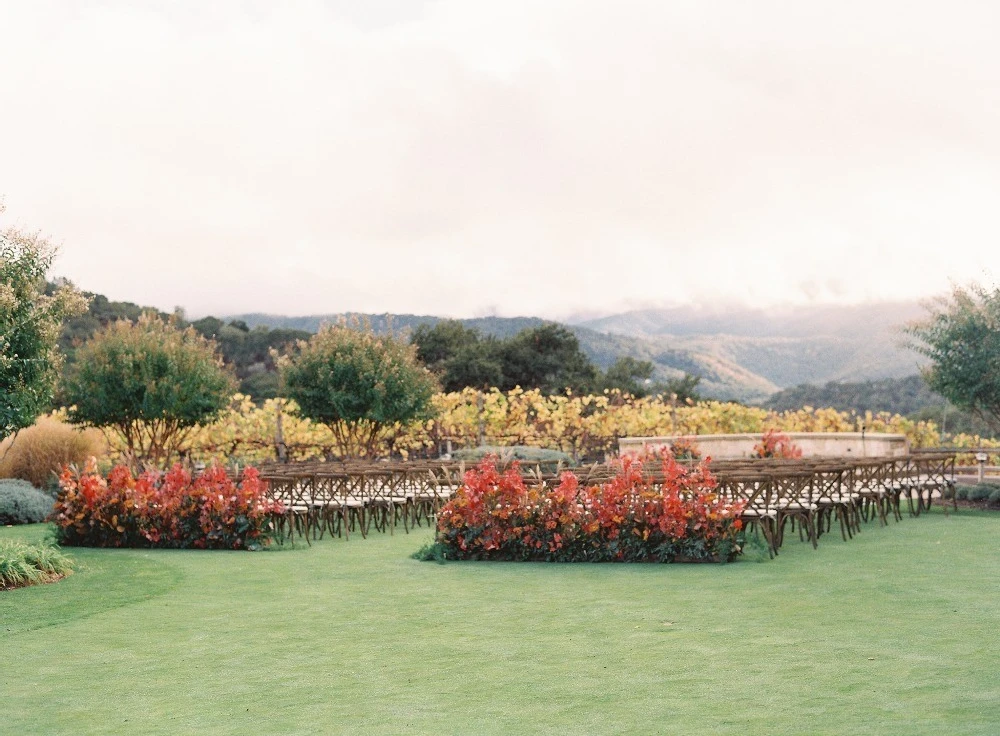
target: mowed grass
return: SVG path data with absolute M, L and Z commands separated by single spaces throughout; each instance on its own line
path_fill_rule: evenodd
M 431 536 L 428 532 L 336 540 L 261 553 L 71 550 L 79 569 L 60 583 L 0 593 L 0 734 L 324 734 L 351 733 L 524 734 L 1000 734 L 1000 515 L 938 512 L 881 528 L 871 524 L 849 544 L 825 535 L 818 551 L 789 538 L 778 560 L 724 565 L 588 565 L 416 562 L 408 556 Z M 44 527 L 0 528 L 0 537 L 41 538 Z

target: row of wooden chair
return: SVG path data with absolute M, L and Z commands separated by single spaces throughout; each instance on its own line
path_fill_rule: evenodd
M 800 537 L 818 547 L 819 538 L 837 522 L 844 540 L 852 538 L 865 522 L 876 519 L 886 526 L 890 515 L 900 522 L 903 497 L 913 517 L 930 507 L 933 497 L 945 497 L 953 485 L 955 454 L 923 453 L 890 458 L 815 458 L 792 460 L 765 459 L 714 461 L 710 467 L 718 482 L 718 494 L 730 500 L 744 502 L 743 522 L 764 537 L 771 555 L 778 554 L 787 524 L 799 531 Z M 408 534 L 411 527 L 434 523 L 439 508 L 459 490 L 468 467 L 463 463 L 440 460 L 403 462 L 321 462 L 265 465 L 259 469 L 273 499 L 281 501 L 285 512 L 277 519 L 279 539 L 305 538 L 307 543 L 328 533 L 348 538 L 353 531 L 366 536 L 373 529 L 392 534 L 399 523 Z M 582 486 L 603 483 L 613 478 L 618 469 L 612 464 L 604 463 L 572 469 Z M 523 463 L 519 467 L 528 483 L 553 485 L 559 482 L 563 469 L 543 470 L 541 466 Z M 661 471 L 656 463 L 648 463 L 643 470 L 655 486 Z
M 839 523 L 842 538 L 847 541 L 860 531 L 862 522 L 878 519 L 880 525 L 887 525 L 890 514 L 897 522 L 902 520 L 901 499 L 906 497 L 910 515 L 916 516 L 929 507 L 935 497 L 947 498 L 954 485 L 954 454 L 924 453 L 901 457 L 852 459 L 818 459 L 716 463 L 713 468 L 719 482 L 719 494 L 744 504 L 744 521 L 748 527 L 758 529 L 764 538 L 773 557 L 783 543 L 786 524 L 798 525 L 801 537 L 817 547 L 820 536 L 831 529 L 834 519 Z
M 460 463 L 305 463 L 262 467 L 261 476 L 268 484 L 270 497 L 281 502 L 286 512 L 277 519 L 279 538 L 287 539 L 299 536 L 310 542 L 328 532 L 349 538 L 351 532 L 359 531 L 365 538 L 371 529 L 392 534 L 400 522 L 408 534 L 410 527 L 432 522 L 438 510 L 460 487 L 465 469 Z

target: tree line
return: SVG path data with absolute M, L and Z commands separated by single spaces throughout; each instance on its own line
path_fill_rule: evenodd
M 913 375 L 901 378 L 889 378 L 856 382 L 829 382 L 823 385 L 802 384 L 779 391 L 771 395 L 761 406 L 778 412 L 796 410 L 804 406 L 827 407 L 841 411 L 862 414 L 866 411 L 898 414 L 917 421 L 933 421 L 944 434 L 969 434 L 990 437 L 995 431 L 988 423 L 968 410 L 960 409 L 942 395 L 932 390 L 923 376 Z
M 574 333 L 554 322 L 527 328 L 505 339 L 487 335 L 456 320 L 444 320 L 432 325 L 418 325 L 407 338 L 416 349 L 417 358 L 433 373 L 443 391 L 459 391 L 467 387 L 486 389 L 538 388 L 546 393 L 559 393 L 568 389 L 576 393 L 595 393 L 616 389 L 640 398 L 654 394 L 675 395 L 678 401 L 697 401 L 699 377 L 687 374 L 664 382 L 653 381 L 654 363 L 623 356 L 603 372 L 584 354 Z M 224 363 L 233 371 L 239 391 L 258 402 L 279 396 L 279 374 L 276 358 L 293 350 L 299 341 L 308 341 L 314 333 L 303 330 L 259 325 L 252 329 L 242 320 L 225 321 L 214 316 L 188 321 L 180 309 L 171 314 L 127 302 L 112 301 L 102 294 L 82 292 L 89 301 L 86 311 L 64 320 L 58 344 L 70 367 L 76 362 L 76 350 L 100 330 L 120 320 L 137 322 L 144 313 L 152 313 L 162 320 L 173 319 L 178 328 L 192 327 L 198 334 L 215 342 Z M 55 293 L 61 284 L 47 283 L 46 293 Z

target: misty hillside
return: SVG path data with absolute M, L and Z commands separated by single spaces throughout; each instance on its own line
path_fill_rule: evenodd
M 422 324 L 434 325 L 444 318 L 427 315 L 397 314 L 371 314 L 355 313 L 312 315 L 293 317 L 259 313 L 248 314 L 226 316 L 226 320 L 235 319 L 245 321 L 250 328 L 262 325 L 275 328 L 298 329 L 315 333 L 323 323 L 336 323 L 342 320 L 359 320 L 365 324 L 369 324 L 376 333 L 391 331 L 397 334 L 405 334 Z M 546 320 L 530 317 L 503 318 L 499 317 L 461 319 L 466 326 L 480 330 L 482 333 L 504 338 L 510 337 L 524 329 L 545 324 Z
M 919 355 L 904 347 L 903 325 L 925 315 L 924 309 L 915 302 L 838 306 L 828 306 L 770 310 L 708 310 L 688 307 L 672 309 L 636 311 L 579 322 L 580 326 L 608 333 L 664 342 L 676 349 L 738 365 L 763 380 L 781 388 L 807 383 L 824 384 L 833 381 L 862 381 L 914 375 L 923 363 Z
M 832 381 L 863 381 L 914 375 L 921 364 L 919 356 L 903 347 L 900 326 L 923 315 L 922 307 L 914 303 L 838 307 L 829 306 L 764 312 L 757 310 L 706 311 L 693 308 L 635 311 L 567 325 L 577 336 L 584 352 L 599 366 L 605 369 L 623 354 L 655 363 L 657 379 L 675 378 L 687 372 L 703 377 L 699 389 L 706 397 L 758 402 L 779 390 L 805 383 L 822 385 Z M 315 315 L 296 317 L 261 314 L 243 314 L 226 318 L 243 320 L 252 327 L 259 325 L 316 331 L 323 322 L 335 322 L 345 317 L 366 320 L 374 330 L 404 334 L 421 324 L 435 324 L 441 318 L 425 315 Z M 527 317 L 489 317 L 461 320 L 465 325 L 499 337 L 509 337 L 524 329 L 545 323 L 542 319 Z
M 900 325 L 925 316 L 925 310 L 916 302 L 889 302 L 840 306 L 783 307 L 766 310 L 737 308 L 682 307 L 632 311 L 588 320 L 571 320 L 575 324 L 599 331 L 646 337 L 661 335 L 679 336 L 726 335 L 755 338 L 777 337 L 792 338 L 813 337 L 819 335 L 856 339 L 866 334 L 886 334 L 895 332 Z

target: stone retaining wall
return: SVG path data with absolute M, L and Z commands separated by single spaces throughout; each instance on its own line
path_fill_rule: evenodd
M 803 452 L 803 457 L 880 457 L 905 455 L 910 452 L 906 436 L 902 434 L 836 433 L 802 433 L 785 433 Z M 696 435 L 652 437 L 628 437 L 619 439 L 619 449 L 621 453 L 641 451 L 645 448 L 657 449 L 669 445 L 681 438 L 695 442 L 702 456 L 718 459 L 750 458 L 753 454 L 753 449 L 762 439 L 762 434 L 728 434 L 724 435 Z

